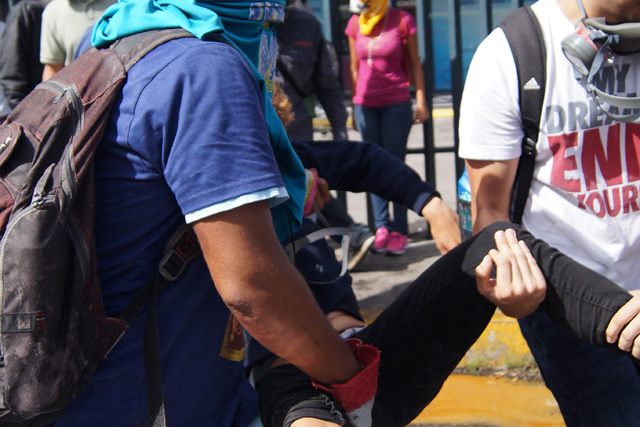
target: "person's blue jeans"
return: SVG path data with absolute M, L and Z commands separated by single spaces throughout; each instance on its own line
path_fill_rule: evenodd
M 598 348 L 578 338 L 555 323 L 543 312 L 539 311 L 519 320 L 521 330 L 537 362 L 546 385 L 552 392 L 560 408 L 567 427 L 640 426 L 640 376 L 636 366 L 630 358 L 602 348 Z
M 411 100 L 379 107 L 370 107 L 355 105 L 354 110 L 355 122 L 363 140 L 375 143 L 397 158 L 404 160 L 406 153 L 407 140 L 412 126 L 413 117 Z M 393 220 L 390 219 L 388 201 L 372 194 L 371 198 L 372 202 L 376 229 L 384 226 L 393 231 L 397 231 L 405 235 L 408 235 L 407 214 L 407 208 L 393 202 Z M 389 171 L 391 177 L 393 172 Z

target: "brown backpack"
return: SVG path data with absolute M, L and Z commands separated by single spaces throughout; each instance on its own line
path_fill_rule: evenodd
M 192 36 L 183 30 L 172 29 L 139 34 L 122 39 L 109 48 L 89 50 L 49 80 L 40 84 L 14 109 L 0 129 L 0 323 L 0 425 L 42 425 L 54 420 L 86 384 L 100 362 L 124 332 L 128 324 L 166 282 L 176 278 L 186 263 L 200 252 L 193 231 L 180 235 L 179 242 L 172 242 L 162 263 L 131 303 L 118 318 L 106 318 L 97 274 L 94 235 L 94 196 L 93 161 L 95 152 L 102 138 L 113 103 L 120 94 L 128 70 L 147 53 L 168 40 Z M 159 401 L 153 411 L 161 411 Z

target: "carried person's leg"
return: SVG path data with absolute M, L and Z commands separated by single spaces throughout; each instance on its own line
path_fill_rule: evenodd
M 474 271 L 489 250 L 495 248 L 494 235 L 496 231 L 516 226 L 508 223 L 496 223 L 452 250 L 437 261 L 411 285 L 367 328 L 356 336 L 382 350 L 379 385 L 374 408 L 374 426 L 405 426 L 434 398 L 445 380 L 487 325 L 495 307 L 477 292 Z M 545 299 L 541 306 L 551 318 L 588 342 L 618 351 L 615 345 L 607 343 L 604 332 L 613 314 L 631 298 L 628 293 L 602 276 L 593 272 L 525 231 L 516 229 L 519 238 L 527 244 L 546 278 L 548 287 Z
M 482 332 L 492 317 L 495 307 L 476 290 L 475 269 L 490 250 L 495 248 L 494 233 L 514 226 L 508 223 L 497 223 L 453 249 L 437 261 L 413 283 L 370 325 L 354 336 L 381 349 L 380 377 L 373 412 L 375 426 L 404 426 L 411 422 L 436 395 L 444 382 L 470 347 Z M 595 273 L 524 231 L 516 229 L 518 238 L 526 242 L 546 278 L 548 287 L 545 299 L 541 306 L 551 318 L 588 342 L 617 350 L 616 344 L 607 344 L 604 331 L 614 313 L 631 298 L 629 294 L 599 274 Z M 277 368 L 266 374 L 259 396 L 268 398 L 270 405 L 262 405 L 261 416 L 270 417 L 275 410 L 285 417 L 289 415 L 287 408 L 304 406 L 303 390 L 313 389 L 309 381 L 299 381 L 300 388 L 285 396 L 281 395 L 277 379 L 289 378 L 292 373 L 282 372 Z
M 474 239 L 469 239 L 442 257 L 424 272 L 381 313 L 374 322 L 355 335 L 365 343 L 373 345 L 381 351 L 381 358 L 378 388 L 373 411 L 373 426 L 407 426 L 431 401 L 437 394 L 445 381 L 471 346 L 485 329 L 495 310 L 495 306 L 477 292 L 474 271 L 475 266 L 470 266 L 466 271 L 461 267 L 466 254 L 471 250 Z

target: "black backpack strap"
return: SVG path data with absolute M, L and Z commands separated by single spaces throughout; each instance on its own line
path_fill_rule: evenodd
M 158 307 L 158 296 L 168 283 L 178 278 L 188 263 L 195 259 L 202 253 L 194 230 L 189 225 L 183 225 L 170 237 L 165 247 L 164 255 L 158 266 L 117 318 L 128 326 L 146 305 L 150 306 L 144 328 L 143 338 L 148 424 L 155 427 L 166 426 L 162 385 L 162 377 L 159 352 L 158 327 L 157 311 Z
M 173 29 L 152 30 L 134 34 L 122 38 L 113 43 L 111 47 L 118 55 L 121 59 L 127 72 L 134 65 L 147 54 L 159 46 L 171 40 L 182 38 L 194 37 L 194 35 L 181 28 L 171 28 Z
M 525 134 L 522 141 L 522 151 L 514 184 L 514 189 L 511 213 L 511 221 L 517 224 L 521 223 L 534 172 L 536 152 L 536 144 L 538 139 L 542 109 L 545 94 L 546 80 L 546 52 L 541 27 L 530 6 L 526 6 L 516 10 L 503 19 L 500 25 L 509 43 L 515 61 L 518 79 L 519 97 L 522 123 Z
M 128 304 L 117 317 L 128 326 L 148 303 L 151 299 L 154 288 L 158 287 L 158 291 L 162 291 L 168 283 L 178 278 L 188 263 L 195 259 L 202 253 L 195 233 L 192 227 L 187 225 L 183 225 L 172 235 L 166 244 L 163 257 L 158 266 Z
M 193 34 L 181 28 L 151 30 L 130 35 L 116 41 L 110 46 L 118 55 L 122 60 L 126 71 L 128 71 L 142 58 L 157 47 L 171 40 L 182 38 L 191 38 L 195 37 Z M 221 36 L 216 34 L 206 36 L 206 40 L 228 43 L 228 41 Z

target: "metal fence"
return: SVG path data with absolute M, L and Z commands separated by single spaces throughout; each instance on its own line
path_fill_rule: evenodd
M 465 70 L 463 64 L 463 57 L 468 63 L 480 40 L 499 24 L 493 5 L 500 6 L 501 14 L 533 2 L 522 0 L 445 0 L 391 0 L 391 5 L 407 11 L 415 17 L 418 29 L 419 53 L 422 60 L 425 78 L 428 108 L 432 111 L 434 97 L 437 93 L 434 78 L 436 68 L 434 61 L 434 40 L 438 38 L 437 32 L 443 30 L 434 25 L 433 7 L 436 3 L 442 5 L 444 1 L 448 12 L 447 19 L 449 23 L 448 34 L 449 39 L 450 83 L 448 90 L 451 95 L 453 114 L 454 146 L 436 146 L 434 142 L 433 117 L 423 124 L 423 147 L 409 149 L 407 155 L 420 155 L 424 156 L 425 178 L 436 186 L 436 154 L 441 153 L 457 153 L 458 139 L 459 108 L 464 84 Z M 348 73 L 348 45 L 344 32 L 347 21 L 351 14 L 348 10 L 349 0 L 330 1 L 325 0 L 325 11 L 328 5 L 328 15 L 331 39 L 341 59 L 340 79 L 345 85 L 345 91 L 348 97 L 350 93 L 350 79 L 343 74 Z M 465 37 L 463 22 L 464 9 L 471 6 L 481 11 L 480 19 L 486 23 L 483 33 L 473 41 L 467 41 L 463 50 L 463 41 Z M 464 162 L 456 157 L 456 180 L 462 175 Z

